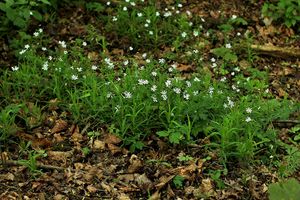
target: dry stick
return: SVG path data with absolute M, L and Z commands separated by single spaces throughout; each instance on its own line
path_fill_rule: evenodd
M 289 58 L 293 57 L 296 58 L 300 58 L 300 49 L 298 48 L 293 48 L 279 47 L 271 45 L 251 45 L 251 49 L 255 50 L 257 53 L 267 55 L 274 56 L 272 57 Z
M 37 164 L 35 165 L 39 168 L 45 169 L 56 170 L 62 171 L 67 169 L 65 168 L 51 165 Z M 12 160 L 4 160 L 6 161 L 2 161 L 0 164 L 3 165 L 15 166 L 22 165 L 20 162 Z
M 277 120 L 273 121 L 273 123 L 287 123 L 300 124 L 300 120 Z

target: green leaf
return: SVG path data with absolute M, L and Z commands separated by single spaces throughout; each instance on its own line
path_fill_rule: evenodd
M 182 134 L 179 132 L 171 132 L 171 135 L 170 133 L 169 138 L 170 142 L 175 144 L 179 144 L 179 143 L 182 138 Z
M 294 141 L 296 141 L 300 140 L 300 134 L 299 134 L 294 137 Z
M 160 131 L 156 133 L 157 135 L 161 137 L 165 137 L 169 136 L 169 132 L 167 131 Z
M 41 2 L 45 4 L 51 5 L 51 3 L 47 0 L 38 0 Z
M 180 188 L 184 186 L 183 185 L 184 177 L 180 176 L 181 175 L 176 175 L 173 179 L 173 184 L 174 184 L 176 188 Z
M 42 15 L 37 11 L 32 11 L 33 15 L 33 17 L 39 21 L 42 21 Z
M 300 195 L 300 185 L 298 181 L 295 179 L 293 178 L 286 181 L 272 184 L 269 187 L 269 191 L 268 189 L 269 195 L 269 199 L 272 200 L 294 200 L 299 199 Z

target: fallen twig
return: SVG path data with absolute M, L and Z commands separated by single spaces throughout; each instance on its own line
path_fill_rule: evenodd
M 36 164 L 37 167 L 42 169 L 53 170 L 57 170 L 62 171 L 66 170 L 66 168 L 50 165 L 38 164 L 40 163 Z M 0 164 L 1 165 L 5 166 L 6 165 L 11 166 L 15 166 L 24 165 L 20 163 L 20 162 L 12 160 L 3 160 L 5 161 L 1 161 Z
M 258 53 L 273 56 L 273 57 L 288 58 L 293 57 L 300 58 L 300 49 L 298 48 L 293 48 L 279 47 L 271 45 L 251 45 L 251 49 L 255 50 Z

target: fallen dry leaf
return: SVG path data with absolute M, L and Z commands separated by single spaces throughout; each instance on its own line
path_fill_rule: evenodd
M 55 121 L 55 125 L 54 126 L 51 130 L 51 133 L 54 133 L 52 134 L 56 133 L 61 132 L 67 129 L 68 127 L 68 123 L 65 121 L 61 119 L 59 119 Z
M 15 177 L 12 173 L 7 173 L 5 174 L 0 174 L 0 180 L 1 180 L 5 181 L 3 180 L 12 181 L 16 178 Z
M 136 175 L 135 177 L 135 181 L 139 187 L 140 188 L 146 191 L 151 189 L 153 185 L 151 180 L 147 177 L 145 173 L 141 175 Z
M 121 148 L 113 144 L 109 143 L 107 145 L 109 150 L 110 150 L 113 155 L 118 153 L 122 152 Z
M 119 197 L 117 198 L 120 200 L 131 200 L 129 196 L 124 193 L 121 193 Z
M 130 161 L 129 159 L 130 164 L 127 170 L 128 172 L 129 173 L 133 173 L 140 169 L 143 166 L 142 162 L 137 156 L 133 154 L 130 159 Z
M 174 178 L 175 175 L 172 175 L 168 176 L 163 176 L 159 178 L 159 183 L 154 186 L 158 189 L 161 189 L 163 187 L 170 181 Z
M 115 135 L 111 134 L 107 134 L 104 138 L 104 142 L 108 144 L 119 144 L 122 140 L 118 137 Z
M 150 196 L 149 200 L 160 200 L 161 198 L 159 191 L 156 191 L 155 193 Z
M 201 193 L 205 194 L 205 196 L 213 196 L 217 193 L 214 190 L 213 184 L 211 179 L 207 178 L 205 179 L 203 179 L 200 186 Z
M 97 192 L 98 190 L 95 186 L 91 185 L 88 185 L 87 188 L 88 192 L 93 193 Z
M 80 132 L 79 130 L 79 126 L 77 124 L 76 126 L 71 137 L 71 141 L 76 142 L 82 142 L 83 140 L 83 136 Z
M 178 64 L 176 68 L 178 71 L 183 72 L 192 72 L 193 71 L 193 67 L 191 65 L 179 64 Z
M 99 140 L 95 140 L 93 143 L 93 148 L 99 150 L 104 150 L 105 148 L 105 142 Z

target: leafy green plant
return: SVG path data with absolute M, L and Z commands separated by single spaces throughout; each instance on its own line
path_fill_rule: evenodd
M 287 27 L 291 27 L 296 26 L 296 24 L 300 22 L 300 1 L 298 0 L 280 0 L 275 3 L 273 3 L 265 2 L 262 8 L 262 13 L 264 16 L 272 18 L 274 20 L 279 21 L 283 21 L 284 23 Z
M 13 135 L 15 134 L 18 129 L 18 128 L 15 122 L 15 119 L 21 107 L 21 105 L 13 104 L 10 105 L 5 107 L 0 113 L 0 139 L 1 145 L 0 147 Z
M 179 175 L 176 175 L 173 179 L 173 181 L 172 181 L 175 187 L 178 188 L 182 188 L 184 183 L 185 178 Z
M 296 179 L 292 178 L 289 179 L 285 181 L 281 181 L 277 183 L 273 183 L 269 185 L 268 194 L 269 192 L 269 199 L 272 200 L 295 200 L 299 198 L 300 194 L 300 184 Z
M 42 20 L 42 15 L 39 10 L 42 7 L 48 5 L 46 6 L 51 6 L 51 3 L 47 0 L 40 0 L 36 1 L 28 0 L 4 0 L 6 1 L 0 3 L 0 11 L 4 12 L 4 15 L 1 16 L 1 27 L 0 32 L 7 31 L 9 26 L 11 23 L 19 28 L 26 28 L 28 25 L 30 21 L 31 16 L 40 21 Z
M 27 167 L 28 169 L 33 175 L 41 173 L 41 172 L 38 168 L 37 163 L 37 159 L 41 157 L 45 157 L 48 155 L 45 153 L 46 152 L 42 150 L 38 151 L 32 150 L 28 152 L 28 159 L 26 160 L 19 160 L 18 163 Z

